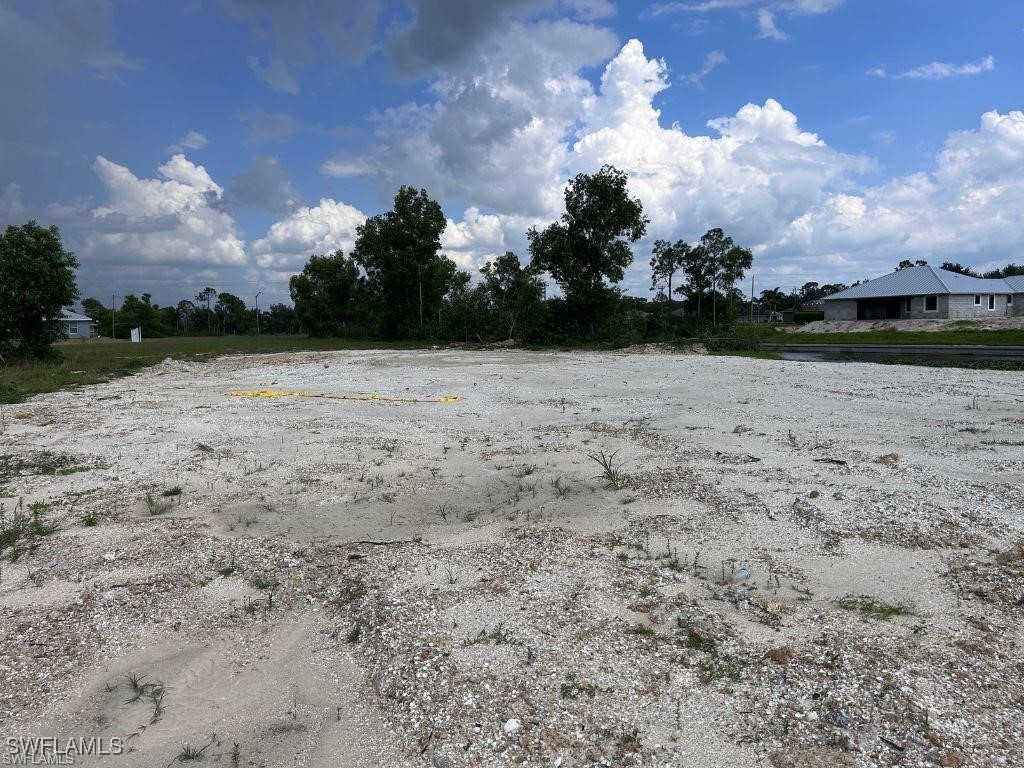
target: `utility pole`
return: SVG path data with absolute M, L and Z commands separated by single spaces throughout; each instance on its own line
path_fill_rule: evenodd
M 754 320 L 754 275 L 752 272 L 751 279 L 751 291 L 750 308 L 750 312 L 751 324 Z
M 258 303 L 258 298 L 262 291 L 257 291 L 255 295 L 255 309 L 256 315 L 257 335 L 260 335 L 260 319 Z

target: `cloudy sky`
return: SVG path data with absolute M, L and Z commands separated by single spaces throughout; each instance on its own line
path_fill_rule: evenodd
M 905 257 L 995 266 L 1024 257 L 1024 4 L 1017 0 L 703 0 L 656 3 L 594 0 L 193 0 L 174 3 L 104 0 L 0 0 L 0 225 L 34 219 L 59 225 L 83 264 L 78 278 L 84 296 L 150 292 L 162 303 L 193 295 L 206 284 L 266 303 L 287 298 L 287 280 L 311 254 L 351 248 L 360 221 L 387 208 L 399 184 L 424 186 L 443 206 L 449 220 L 443 243 L 448 254 L 467 270 L 510 248 L 526 258 L 524 231 L 558 217 L 567 178 L 609 163 L 626 170 L 651 219 L 648 240 L 639 244 L 625 287 L 636 295 L 649 295 L 650 240 L 695 237 L 717 225 L 754 250 L 758 288 L 874 277 Z

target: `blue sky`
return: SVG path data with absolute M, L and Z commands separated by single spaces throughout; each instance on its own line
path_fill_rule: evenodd
M 400 183 L 426 187 L 441 202 L 449 219 L 444 249 L 470 271 L 509 248 L 526 258 L 524 231 L 557 217 L 565 179 L 609 162 L 625 169 L 651 216 L 650 238 L 639 244 L 625 287 L 648 296 L 650 239 L 660 237 L 694 239 L 710 226 L 721 226 L 754 251 L 759 288 L 877 276 L 905 257 L 988 265 L 1024 260 L 1024 4 L 1007 0 L 688 0 L 650 4 L 601 0 L 418 0 L 358 3 L 197 0 L 187 3 L 0 0 L 0 89 L 11 116 L 0 128 L 0 223 L 57 223 L 82 262 L 79 281 L 85 296 L 151 292 L 161 304 L 191 295 L 205 285 L 269 302 L 287 298 L 287 280 L 311 253 L 351 247 L 359 221 L 384 209 Z

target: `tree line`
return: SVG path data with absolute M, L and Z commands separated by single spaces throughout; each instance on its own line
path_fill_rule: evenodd
M 605 342 L 624 343 L 689 335 L 702 326 L 729 324 L 742 308 L 742 296 L 734 285 L 752 265 L 751 251 L 736 245 L 721 229 L 712 229 L 695 245 L 656 241 L 652 261 L 654 301 L 625 295 L 619 287 L 633 259 L 632 246 L 646 235 L 648 220 L 640 200 L 629 196 L 626 174 L 607 164 L 594 174 L 579 173 L 566 187 L 564 215 L 544 228 L 532 228 L 526 233 L 530 258 L 525 263 L 511 250 L 483 265 L 476 281 L 441 252 L 440 238 L 447 222 L 441 208 L 423 189 L 404 186 L 396 193 L 391 211 L 372 217 L 358 228 L 354 247 L 348 257 L 341 251 L 311 257 L 301 273 L 290 279 L 297 327 L 314 336 L 366 336 L 484 342 L 511 340 L 542 343 Z M 547 297 L 548 280 L 558 286 L 560 296 Z
M 441 251 L 441 237 L 447 222 L 440 205 L 423 189 L 401 186 L 389 211 L 369 218 L 359 228 L 352 253 L 314 254 L 288 284 L 293 306 L 278 303 L 257 312 L 238 296 L 209 287 L 177 303 L 159 306 L 149 293 L 125 295 L 115 308 L 92 296 L 82 300 L 83 312 L 96 322 L 101 335 L 127 338 L 132 328 L 140 327 L 144 338 L 192 334 L 303 333 L 326 336 L 477 342 L 512 340 L 539 343 L 602 342 L 620 344 L 677 338 L 730 324 L 744 309 L 744 298 L 735 285 L 752 265 L 752 252 L 738 245 L 721 229 L 711 229 L 696 243 L 655 241 L 651 260 L 653 300 L 625 295 L 619 286 L 633 260 L 633 246 L 646 235 L 649 222 L 640 200 L 629 195 L 627 174 L 607 164 L 594 174 L 580 173 L 568 183 L 564 194 L 565 212 L 554 223 L 527 231 L 528 260 L 508 251 L 483 265 L 476 280 Z M 0 355 L 44 356 L 59 335 L 59 311 L 80 298 L 73 276 L 79 262 L 62 246 L 58 229 L 30 222 L 0 235 Z M 560 295 L 546 295 L 552 282 Z

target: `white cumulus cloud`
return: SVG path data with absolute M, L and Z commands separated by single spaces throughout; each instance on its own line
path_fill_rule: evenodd
M 251 248 L 256 264 L 261 268 L 282 271 L 299 271 L 311 254 L 326 254 L 342 248 L 347 254 L 354 247 L 356 228 L 366 220 L 366 216 L 355 207 L 324 197 L 316 206 L 300 208 L 286 218 L 274 223 L 263 237 L 253 242 Z
M 107 202 L 90 210 L 87 216 L 75 222 L 83 231 L 85 256 L 116 263 L 183 263 L 214 265 L 237 265 L 246 263 L 244 243 L 238 234 L 233 218 L 218 207 L 224 191 L 209 175 L 203 166 L 194 164 L 181 154 L 176 154 L 156 171 L 159 178 L 138 178 L 127 168 L 100 156 L 96 158 L 93 167 L 107 195 Z

